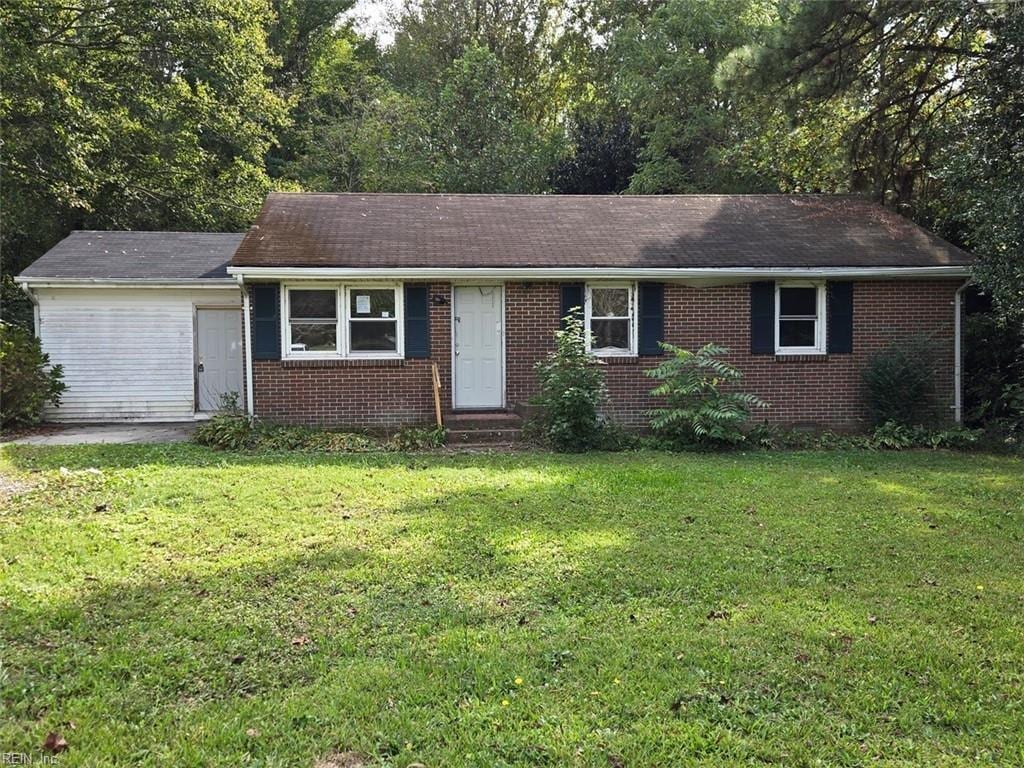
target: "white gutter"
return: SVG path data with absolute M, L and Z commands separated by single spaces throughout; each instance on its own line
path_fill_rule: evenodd
M 39 339 L 41 331 L 41 317 L 38 299 L 32 290 L 30 286 L 23 284 L 20 287 L 29 299 L 33 306 L 33 328 L 35 337 Z
M 954 298 L 954 357 L 954 417 L 957 424 L 962 423 L 962 293 L 969 284 L 966 282 L 956 290 Z
M 399 278 L 546 280 L 619 278 L 624 279 L 743 279 L 856 278 L 869 279 L 892 278 L 964 277 L 969 276 L 969 267 L 963 266 L 893 267 L 742 268 L 603 268 L 591 267 L 543 268 L 493 267 L 350 268 L 346 267 L 274 267 L 228 266 L 228 274 L 266 280 L 297 278 L 358 278 L 362 279 Z
M 245 358 L 246 364 L 245 368 L 246 388 L 246 412 L 251 420 L 254 416 L 253 372 L 252 359 L 250 308 L 250 299 L 248 291 L 245 286 L 243 277 L 239 275 L 235 278 L 242 294 L 244 326 L 243 333 L 245 348 Z
M 220 289 L 234 287 L 235 283 L 231 278 L 161 280 L 126 278 L 61 278 L 22 276 L 14 277 L 16 283 L 34 288 L 72 288 L 77 287 L 104 288 L 108 287 L 155 288 Z

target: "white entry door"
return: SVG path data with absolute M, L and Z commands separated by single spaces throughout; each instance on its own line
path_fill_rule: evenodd
M 503 287 L 498 286 L 455 286 L 454 291 L 453 320 L 454 324 L 454 407 L 460 409 L 500 408 L 503 404 L 503 330 L 502 325 Z
M 222 395 L 229 393 L 237 393 L 241 404 L 242 386 L 241 332 L 240 310 L 236 309 L 196 309 L 197 330 L 196 371 L 196 382 L 198 409 L 204 412 L 216 411 L 220 408 Z

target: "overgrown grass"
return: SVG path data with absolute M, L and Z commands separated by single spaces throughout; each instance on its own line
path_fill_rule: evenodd
M 936 453 L 762 453 L 705 456 L 650 453 L 577 456 L 234 455 L 188 445 L 7 448 L 0 466 L 17 494 L 3 501 L 0 516 L 0 751 L 35 752 L 51 730 L 67 738 L 60 765 L 309 766 L 334 751 L 371 765 L 484 766 L 675 766 L 695 763 L 805 765 L 1024 763 L 1024 462 L 1014 458 Z

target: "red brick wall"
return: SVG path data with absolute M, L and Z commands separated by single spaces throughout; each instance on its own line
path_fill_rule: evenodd
M 772 408 L 757 412 L 756 419 L 781 424 L 810 424 L 840 428 L 858 427 L 866 417 L 860 382 L 860 371 L 871 354 L 896 337 L 924 331 L 934 333 L 942 353 L 937 385 L 945 406 L 952 405 L 953 333 L 953 297 L 959 281 L 864 281 L 854 286 L 854 354 L 791 358 L 749 354 L 749 285 L 700 288 L 668 284 L 665 288 L 665 335 L 668 342 L 691 349 L 713 340 L 732 349 L 729 359 L 745 373 L 744 389 L 759 394 Z M 377 361 L 254 361 L 255 414 L 268 420 L 315 425 L 383 427 L 430 423 L 434 419 L 430 364 L 437 361 L 442 383 L 442 408 L 451 410 L 451 290 L 448 284 L 431 285 L 431 300 L 443 295 L 446 304 L 431 304 L 431 358 L 427 360 Z M 559 323 L 560 292 L 558 283 L 506 283 L 506 390 L 509 407 L 526 402 L 536 391 L 535 363 L 553 348 L 553 334 Z M 605 369 L 609 392 L 609 415 L 629 428 L 646 426 L 644 411 L 656 405 L 648 395 L 653 381 L 642 373 L 656 363 L 658 358 L 621 358 L 610 360 Z
M 254 408 L 256 416 L 269 421 L 317 426 L 338 426 L 391 428 L 412 424 L 429 424 L 434 422 L 434 406 L 431 364 L 437 362 L 442 384 L 442 409 L 450 411 L 451 369 L 450 287 L 446 284 L 437 284 L 430 287 L 431 358 L 410 360 L 253 361 Z M 434 297 L 444 297 L 444 305 L 433 305 Z
M 730 347 L 729 360 L 745 373 L 744 390 L 756 393 L 772 406 L 755 414 L 757 420 L 780 424 L 810 424 L 843 429 L 859 426 L 867 418 L 861 385 L 861 371 L 870 355 L 898 336 L 925 331 L 935 334 L 941 354 L 937 385 L 944 409 L 952 418 L 953 378 L 953 298 L 960 281 L 864 281 L 854 285 L 854 353 L 846 355 L 788 357 L 750 354 L 749 284 L 700 289 L 668 283 L 665 287 L 665 341 L 691 350 L 711 341 Z M 552 283 L 510 283 L 507 287 L 508 396 L 510 404 L 525 402 L 536 392 L 535 363 L 553 348 L 552 335 L 559 325 L 559 285 Z M 649 357 L 608 359 L 605 371 L 609 394 L 608 414 L 626 427 L 643 427 L 648 422 L 643 412 L 657 404 L 648 394 L 653 382 L 643 373 L 658 361 Z

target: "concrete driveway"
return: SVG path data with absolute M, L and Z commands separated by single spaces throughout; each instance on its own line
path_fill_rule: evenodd
M 9 442 L 15 444 L 52 446 L 65 445 L 114 443 L 123 444 L 167 443 L 187 441 L 196 427 L 196 423 L 173 423 L 171 424 L 114 424 L 92 425 L 66 425 L 55 431 L 49 431 L 17 438 Z

